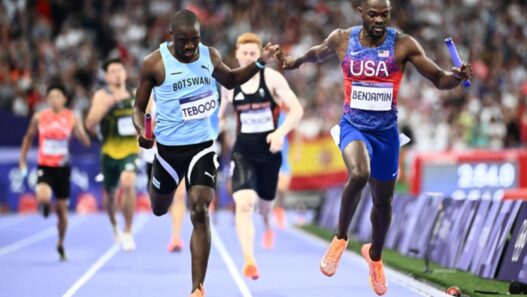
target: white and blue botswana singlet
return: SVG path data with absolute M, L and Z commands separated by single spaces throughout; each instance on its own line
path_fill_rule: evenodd
M 164 145 L 185 145 L 202 143 L 216 138 L 216 134 L 210 118 L 218 107 L 218 93 L 215 80 L 212 76 L 213 68 L 208 47 L 199 43 L 199 59 L 190 63 L 183 63 L 177 60 L 170 52 L 168 48 L 168 42 L 160 44 L 160 50 L 165 70 L 165 80 L 160 86 L 154 87 L 154 97 L 157 107 L 157 114 L 155 131 L 156 141 Z

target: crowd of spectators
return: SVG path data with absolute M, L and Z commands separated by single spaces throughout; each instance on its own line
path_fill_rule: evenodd
M 210 0 L 188 1 L 152 0 L 3 0 L 0 5 L 0 108 L 25 118 L 42 107 L 47 83 L 56 79 L 63 80 L 72 95 L 71 107 L 81 116 L 89 106 L 92 93 L 102 82 L 101 62 L 107 57 L 118 56 L 124 60 L 129 71 L 129 81 L 131 88 L 137 86 L 137 76 L 142 59 L 169 37 L 169 24 L 171 15 L 180 8 L 191 8 L 200 18 L 202 25 L 202 42 L 217 48 L 228 65 L 235 67 L 234 46 L 237 35 L 250 30 L 258 34 L 265 40 L 280 44 L 283 50 L 292 55 L 300 54 L 311 46 L 320 43 L 333 29 L 361 25 L 361 19 L 356 9 L 357 1 L 289 0 Z M 463 58 L 469 58 L 474 67 L 475 75 L 470 90 L 460 87 L 450 91 L 439 91 L 409 66 L 403 81 L 398 102 L 400 127 L 412 132 L 417 150 L 430 150 L 519 147 L 527 142 L 527 70 L 527 3 L 522 0 L 495 1 L 477 0 L 392 0 L 392 25 L 420 41 L 429 56 L 444 68 L 449 68 L 451 64 L 443 39 L 452 35 Z M 300 70 L 284 73 L 305 106 L 305 117 L 297 130 L 305 137 L 314 137 L 329 130 L 338 120 L 342 111 L 343 90 L 341 69 L 335 58 L 319 66 L 303 65 Z

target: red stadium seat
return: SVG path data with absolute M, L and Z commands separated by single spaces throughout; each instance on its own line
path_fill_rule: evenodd
M 29 214 L 36 213 L 37 211 L 37 203 L 35 195 L 32 193 L 24 193 L 20 195 L 19 199 L 18 208 L 18 212 L 22 214 Z
M 137 195 L 136 204 L 136 211 L 141 212 L 151 212 L 151 206 L 149 197 L 147 193 L 140 193 Z
M 86 214 L 95 213 L 97 210 L 97 203 L 95 198 L 93 194 L 89 193 L 83 193 L 78 196 L 77 202 L 76 211 L 79 214 Z

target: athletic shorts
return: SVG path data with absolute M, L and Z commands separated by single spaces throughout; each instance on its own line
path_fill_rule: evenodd
M 147 189 L 148 189 L 151 182 L 152 171 L 153 165 L 152 163 L 146 162 L 146 167 L 147 183 Z
M 174 192 L 181 181 L 184 177 L 187 190 L 196 185 L 200 185 L 209 187 L 214 189 L 216 181 L 218 163 L 214 149 L 213 140 L 202 143 L 179 146 L 168 146 L 157 143 L 157 153 L 153 163 L 151 183 L 151 189 L 161 194 L 166 194 Z
M 109 192 L 114 191 L 118 187 L 120 176 L 123 171 L 131 171 L 135 172 L 137 169 L 136 161 L 138 157 L 138 154 L 133 154 L 126 157 L 122 159 L 114 159 L 107 155 L 103 154 L 101 157 L 101 170 L 104 177 L 104 186 L 105 190 Z
M 265 200 L 270 201 L 274 199 L 276 194 L 279 171 L 282 161 L 282 157 L 281 153 L 267 153 L 264 157 L 253 154 L 243 153 L 235 150 L 232 154 L 232 184 L 233 192 L 246 189 L 251 189 L 255 191 L 259 197 Z
M 52 190 L 54 194 L 57 199 L 68 199 L 70 195 L 70 183 L 71 169 L 69 166 L 61 167 L 55 167 L 43 166 L 39 165 L 37 171 L 37 184 L 42 183 L 48 184 Z
M 388 181 L 396 179 L 398 174 L 399 148 L 399 142 L 398 129 L 396 125 L 392 128 L 385 130 L 364 131 L 359 130 L 350 123 L 343 117 L 339 123 L 340 130 L 339 141 L 340 150 L 343 151 L 348 144 L 356 140 L 364 142 L 370 157 L 370 164 L 371 176 L 380 181 Z

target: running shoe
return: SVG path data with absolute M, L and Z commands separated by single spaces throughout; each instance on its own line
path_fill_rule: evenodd
M 361 249 L 361 254 L 364 259 L 367 263 L 369 268 L 369 279 L 370 285 L 375 293 L 380 296 L 384 295 L 387 291 L 387 285 L 384 273 L 382 260 L 377 261 L 373 261 L 370 256 L 369 251 L 370 253 L 371 244 L 364 244 Z
M 330 277 L 335 274 L 338 267 L 339 261 L 343 253 L 346 249 L 348 244 L 348 240 L 340 239 L 338 239 L 335 235 L 328 249 L 324 255 L 321 261 L 320 265 L 320 269 L 323 274 Z
M 266 230 L 264 233 L 263 242 L 262 244 L 264 249 L 265 249 L 269 250 L 274 248 L 275 240 L 275 235 L 273 231 L 271 230 Z
M 252 262 L 248 262 L 250 263 L 246 263 L 243 269 L 243 273 L 245 277 L 255 280 L 256 280 L 259 278 L 260 274 L 256 265 L 256 263 Z
M 128 232 L 124 232 L 122 238 L 123 251 L 131 251 L 135 250 L 136 247 L 134 239 L 132 233 Z
M 184 243 L 183 240 L 180 239 L 176 241 L 177 242 L 172 241 L 169 243 L 167 249 L 169 253 L 178 252 L 180 252 L 183 248 Z
M 57 253 L 58 251 L 60 261 L 66 261 L 67 259 L 66 254 L 65 256 L 65 251 L 63 246 L 57 246 Z
M 202 284 L 200 284 L 200 287 L 195 290 L 190 296 L 191 297 L 204 297 L 205 295 L 204 289 Z

